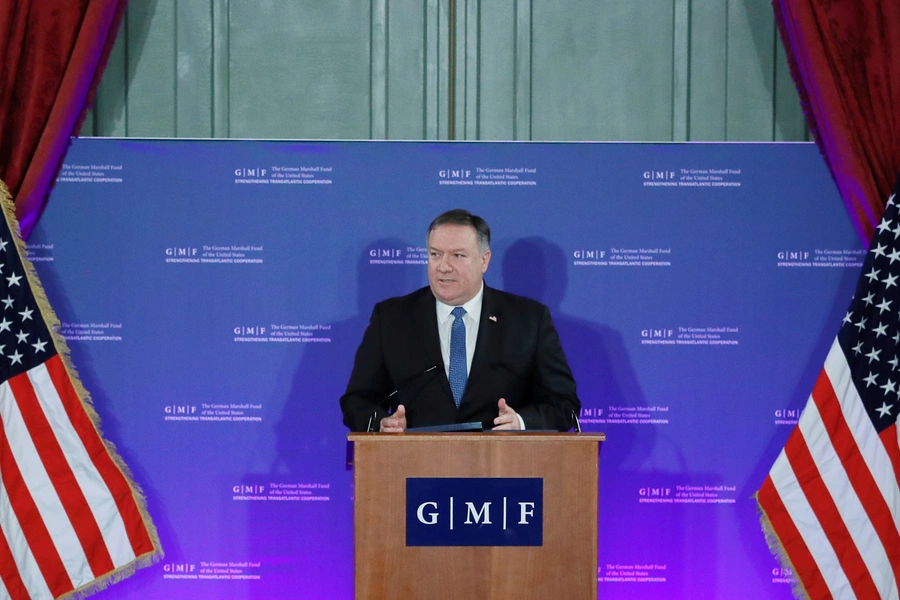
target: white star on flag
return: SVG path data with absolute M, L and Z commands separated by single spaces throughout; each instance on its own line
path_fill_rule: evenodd
M 13 236 L 17 229 L 7 188 L 0 181 L 0 196 L 5 218 L 0 223 L 0 262 L 8 276 L 0 277 L 0 296 L 4 296 L 2 311 L 13 311 L 22 319 L 14 333 L 11 320 L 5 316 L 0 321 L 0 355 L 9 359 L 0 361 L 0 598 L 37 600 L 66 597 L 83 597 L 159 559 L 162 553 L 156 532 L 137 487 L 132 483 L 115 451 L 101 438 L 93 411 L 89 409 L 89 398 L 78 380 L 74 367 L 64 356 L 65 341 L 52 332 L 58 322 L 26 257 L 25 244 Z M 12 348 L 11 354 L 2 354 L 6 348 Z
M 810 598 L 871 599 L 898 598 L 897 574 L 900 570 L 900 437 L 897 426 L 898 371 L 900 343 L 900 315 L 889 307 L 900 298 L 900 231 L 899 210 L 892 195 L 867 253 L 855 295 L 798 422 L 756 496 L 765 529 L 784 565 L 790 564 L 803 592 Z M 892 360 L 880 360 L 881 353 Z

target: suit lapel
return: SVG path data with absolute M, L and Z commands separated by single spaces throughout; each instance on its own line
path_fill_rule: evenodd
M 500 312 L 496 302 L 495 292 L 485 284 L 480 318 L 478 335 L 472 365 L 462 403 L 472 400 L 477 397 L 477 389 L 481 379 L 487 376 L 500 357 Z
M 425 292 L 417 302 L 415 311 L 416 325 L 427 360 L 427 364 L 437 365 L 440 372 L 437 378 L 449 402 L 453 404 L 452 392 L 445 372 L 438 331 L 435 298 L 429 289 Z

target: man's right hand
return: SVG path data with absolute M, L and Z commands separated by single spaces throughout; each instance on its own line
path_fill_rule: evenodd
M 380 421 L 380 432 L 404 432 L 406 428 L 406 422 L 405 409 L 403 405 L 399 405 L 396 411 L 391 416 L 384 418 Z

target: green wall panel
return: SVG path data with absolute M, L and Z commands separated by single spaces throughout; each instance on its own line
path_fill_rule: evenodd
M 82 135 L 114 136 L 378 139 L 591 140 L 803 140 L 809 137 L 767 0 L 572 0 L 564 3 L 529 0 L 333 0 L 325 3 L 296 0 L 132 0 Z
M 395 10 L 389 11 L 388 20 L 388 35 L 386 41 L 387 64 L 385 85 L 387 92 L 386 120 L 387 126 L 385 138 L 392 139 L 419 139 L 424 136 L 425 122 L 426 45 L 425 40 L 425 3 L 417 3 L 406 7 L 401 3 L 385 3 L 389 6 L 394 5 Z
M 779 38 L 776 44 L 775 102 L 775 129 L 773 139 L 777 141 L 792 141 L 809 139 L 809 134 L 806 122 L 801 109 L 799 97 L 788 67 L 784 48 Z
M 125 116 L 126 135 L 131 136 L 146 137 L 150 136 L 173 137 L 177 135 L 176 126 L 176 4 L 175 0 L 152 2 L 145 0 L 139 0 L 131 5 L 125 16 L 127 31 L 136 34 L 136 44 L 127 43 L 125 51 L 126 91 L 127 110 Z
M 120 27 L 118 36 L 110 53 L 104 74 L 97 88 L 93 107 L 82 126 L 81 135 L 113 136 L 118 137 L 127 136 L 126 125 L 127 106 L 126 97 L 127 82 L 126 57 L 125 52 L 128 38 L 127 31 L 127 19 Z
M 673 4 L 670 0 L 646 0 L 639 2 L 628 0 L 581 0 L 568 3 L 567 10 L 561 10 L 557 3 L 535 2 L 532 14 L 532 131 L 534 140 L 669 140 L 672 134 Z
M 726 107 L 726 140 L 771 140 L 774 124 L 774 119 L 775 29 L 769 0 L 728 0 L 728 15 Z
M 687 126 L 688 139 L 700 141 L 718 141 L 726 139 L 726 116 L 727 98 L 728 2 L 721 0 L 692 0 L 691 5 L 689 55 L 689 102 Z
M 369 63 L 370 13 L 367 3 L 349 1 L 313 2 L 285 2 L 250 0 L 230 0 L 229 47 L 230 135 L 241 138 L 308 137 L 364 138 L 369 136 Z
M 212 137 L 212 79 L 213 75 L 212 64 L 213 43 L 212 34 L 212 12 L 210 3 L 184 0 L 176 3 L 175 23 L 175 135 L 179 137 Z

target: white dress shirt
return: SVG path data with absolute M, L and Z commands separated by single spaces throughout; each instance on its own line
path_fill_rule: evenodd
M 463 320 L 466 330 L 466 369 L 467 377 L 470 373 L 479 329 L 484 287 L 483 283 L 476 295 L 462 306 L 466 311 Z M 446 375 L 449 380 L 450 346 L 452 326 L 455 319 L 451 313 L 455 307 L 443 303 L 436 299 L 436 305 L 437 319 L 441 350 Z M 524 421 L 521 416 L 516 414 L 521 430 L 525 429 Z
M 466 375 L 470 374 L 480 322 L 484 286 L 483 281 L 481 287 L 476 295 L 462 306 L 467 313 L 462 317 L 466 330 Z M 450 346 L 452 325 L 455 319 L 451 313 L 455 307 L 443 303 L 436 299 L 436 306 L 441 352 L 446 374 L 449 380 Z

